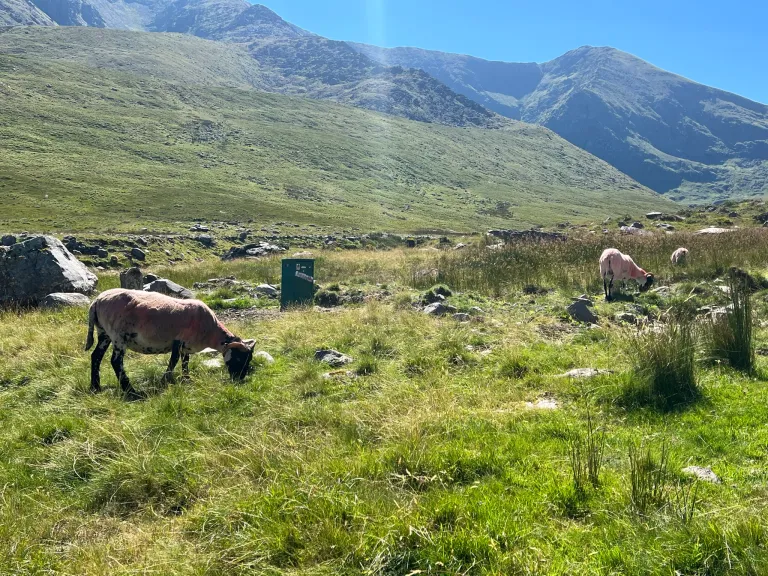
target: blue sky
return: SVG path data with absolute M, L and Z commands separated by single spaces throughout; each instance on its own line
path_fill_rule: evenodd
M 468 54 L 492 60 L 544 62 L 582 45 L 612 46 L 636 55 L 660 67 L 699 82 L 727 90 L 768 104 L 768 0 L 732 0 L 728 2 L 709 0 L 534 0 L 525 2 L 492 0 L 260 0 L 287 20 L 308 30 L 333 39 L 365 42 L 385 46 L 411 46 Z

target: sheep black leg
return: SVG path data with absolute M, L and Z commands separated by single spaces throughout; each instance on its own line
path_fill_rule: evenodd
M 182 360 L 182 377 L 185 381 L 189 379 L 189 363 L 190 355 L 187 353 L 183 353 L 181 358 Z
M 611 278 L 608 285 L 608 289 L 607 300 L 612 300 L 613 280 L 614 280 L 612 276 Z
M 100 383 L 100 367 L 104 356 L 111 343 L 110 339 L 106 333 L 100 332 L 98 335 L 97 345 L 91 355 L 91 379 L 90 390 L 94 393 L 100 392 L 101 388 Z
M 173 373 L 181 355 L 181 342 L 176 339 L 173 343 L 172 348 L 171 355 L 167 369 L 162 379 L 163 382 L 173 382 Z
M 114 347 L 111 359 L 111 364 L 122 389 L 124 396 L 129 400 L 134 400 L 139 399 L 142 397 L 132 386 L 125 372 L 123 362 L 125 350 Z

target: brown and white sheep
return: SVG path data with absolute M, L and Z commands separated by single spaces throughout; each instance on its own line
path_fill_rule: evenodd
M 682 247 L 675 250 L 671 256 L 670 260 L 671 260 L 672 264 L 677 265 L 681 265 L 686 263 L 689 252 L 689 250 L 683 247 Z
M 100 294 L 94 301 L 89 310 L 89 326 L 85 350 L 89 350 L 94 344 L 93 330 L 96 329 L 98 336 L 97 344 L 91 356 L 91 391 L 100 392 L 100 365 L 109 345 L 113 345 L 111 363 L 125 396 L 134 400 L 140 396 L 132 387 L 123 367 L 123 360 L 126 349 L 146 354 L 172 353 L 164 378 L 165 382 L 171 380 L 177 363 L 181 358 L 183 376 L 188 376 L 189 355 L 210 347 L 222 353 L 230 375 L 234 379 L 242 379 L 247 372 L 253 355 L 254 341 L 243 341 L 234 335 L 219 322 L 214 312 L 204 303 L 198 300 L 179 300 L 159 293 L 120 289 L 111 289 Z
M 641 292 L 648 290 L 652 285 L 655 277 L 636 265 L 632 258 L 628 255 L 623 254 L 618 250 L 614 248 L 608 248 L 601 254 L 599 262 L 600 268 L 600 273 L 603 280 L 606 300 L 611 300 L 613 284 L 614 279 L 622 281 L 625 280 L 634 280 L 639 284 L 639 288 Z

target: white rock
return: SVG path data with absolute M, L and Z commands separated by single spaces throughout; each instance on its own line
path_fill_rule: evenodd
M 555 410 L 559 408 L 557 401 L 554 398 L 547 397 L 538 399 L 536 402 L 525 402 L 525 406 L 529 409 L 548 410 Z
M 609 374 L 612 372 L 609 370 L 590 368 L 576 368 L 578 369 L 573 369 L 565 373 L 559 375 L 560 377 L 579 378 L 589 378 L 594 377 L 600 375 Z
M 708 467 L 702 467 L 693 465 L 683 468 L 682 473 L 694 476 L 703 481 L 704 481 L 716 484 L 720 484 L 721 482 L 720 478 Z
M 203 366 L 214 369 L 223 367 L 224 363 L 223 358 L 219 357 L 211 358 L 203 361 Z
M 265 351 L 258 351 L 253 354 L 253 359 L 257 358 L 262 359 L 265 364 L 270 364 L 274 363 L 274 359 L 270 354 Z

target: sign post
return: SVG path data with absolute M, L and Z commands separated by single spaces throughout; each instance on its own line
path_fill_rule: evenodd
M 281 311 L 293 306 L 304 306 L 312 304 L 314 297 L 314 259 L 282 259 L 282 265 L 281 288 Z

